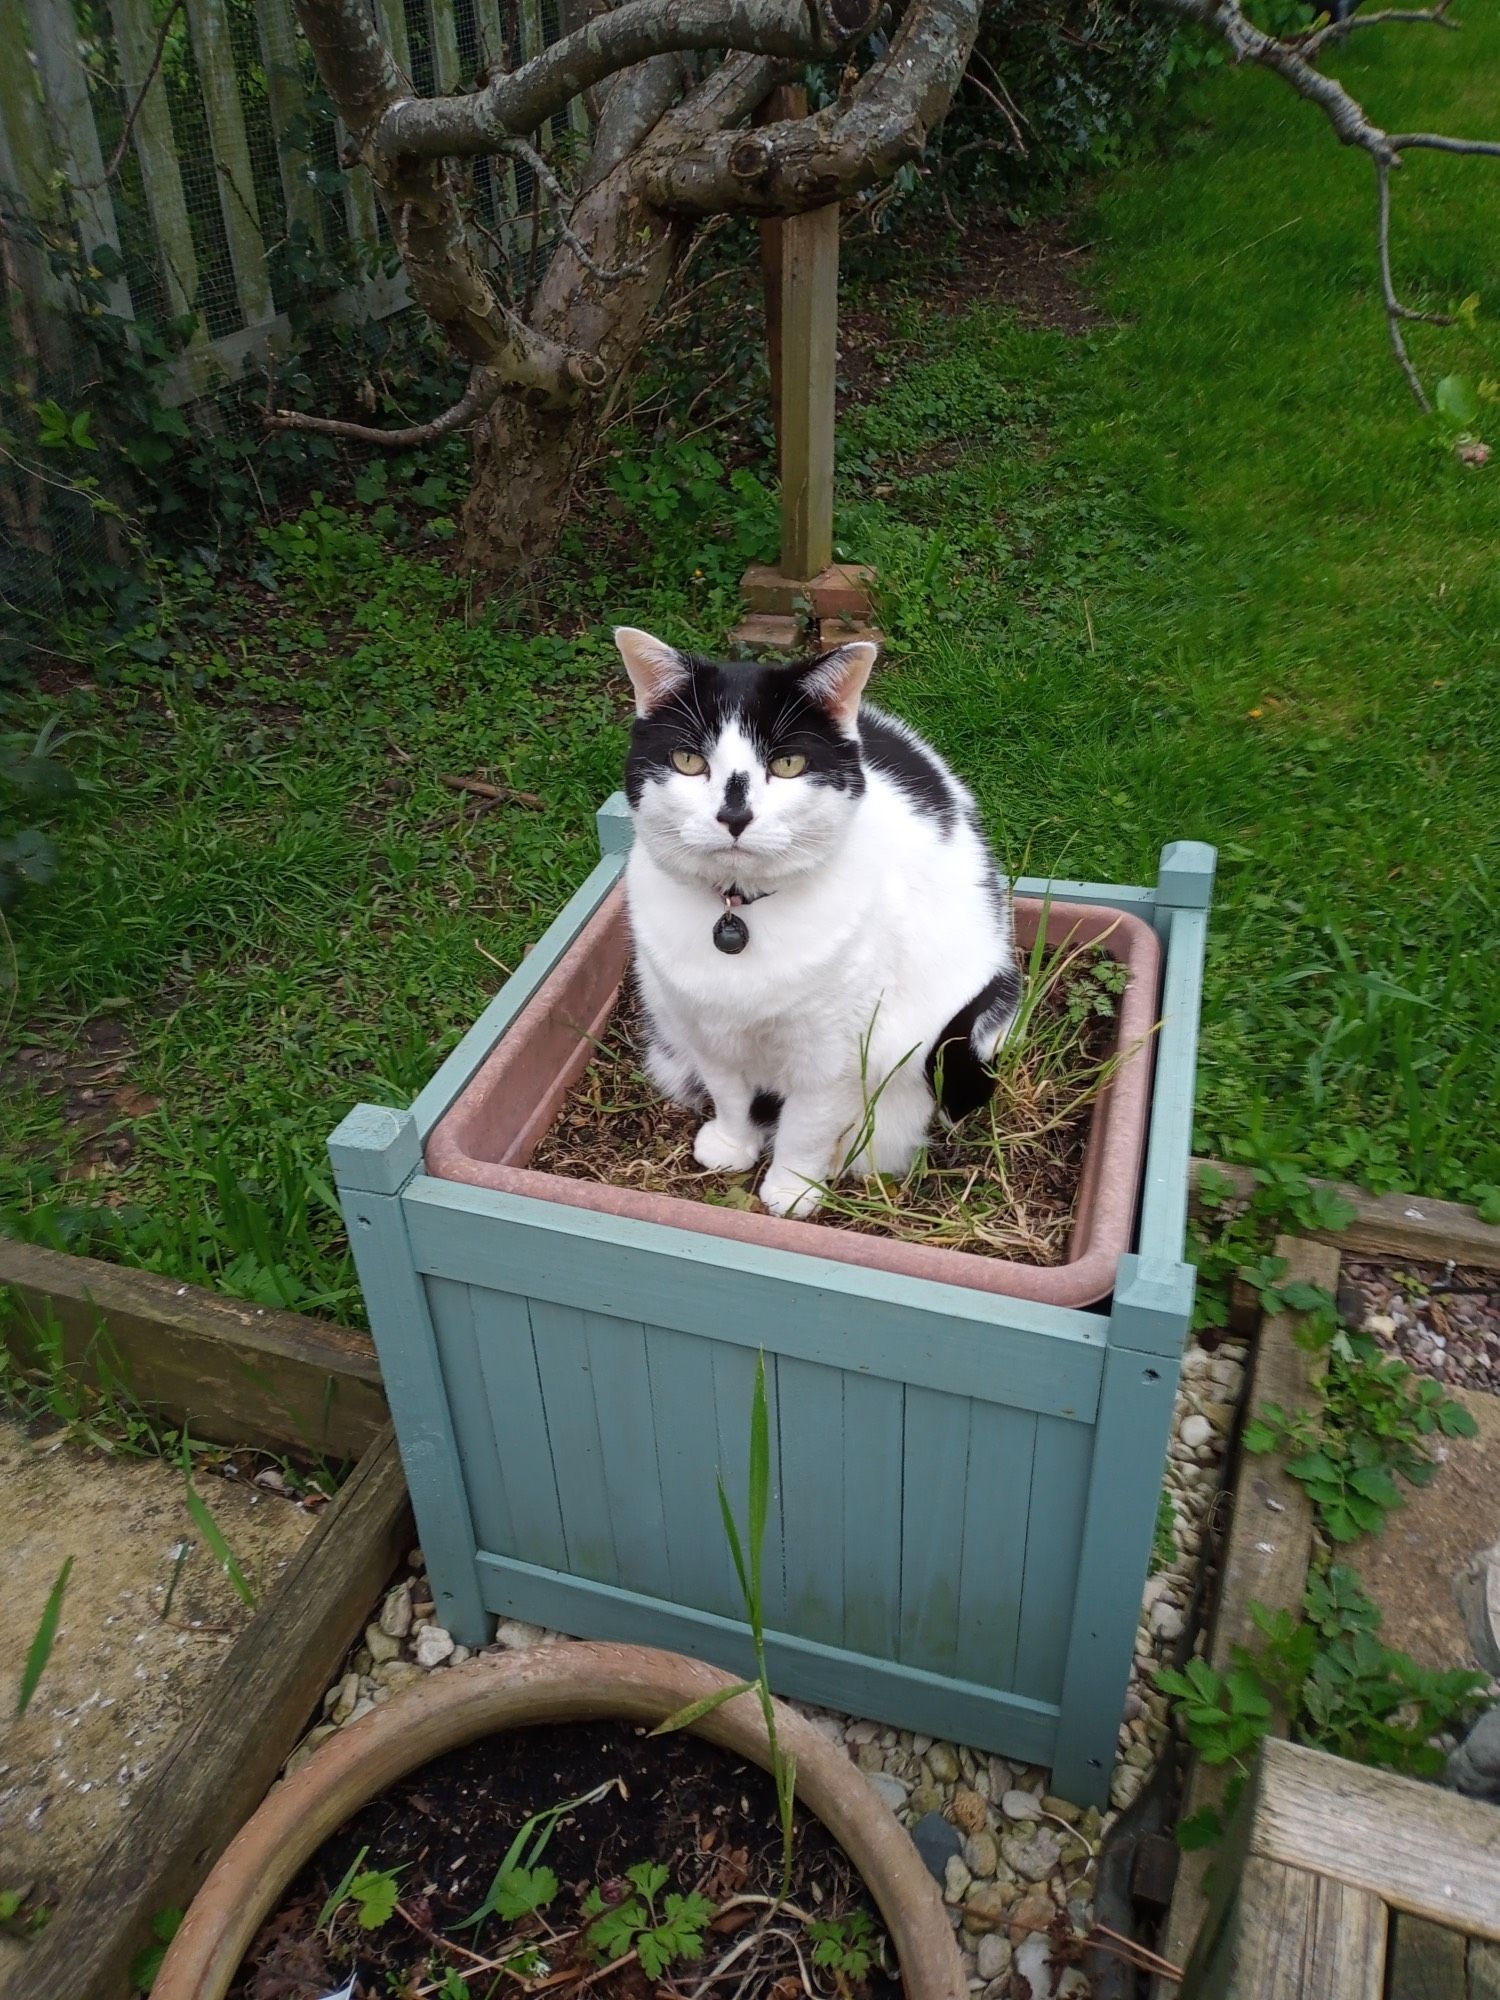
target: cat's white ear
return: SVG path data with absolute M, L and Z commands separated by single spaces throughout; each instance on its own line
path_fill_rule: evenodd
M 869 641 L 850 641 L 819 657 L 808 674 L 806 685 L 817 701 L 846 731 L 853 732 L 862 694 L 878 655 L 878 647 Z
M 687 665 L 675 650 L 642 629 L 622 626 L 614 629 L 613 636 L 635 693 L 637 715 L 644 717 L 660 706 L 687 677 Z

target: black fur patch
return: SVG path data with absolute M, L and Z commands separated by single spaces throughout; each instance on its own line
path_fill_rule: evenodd
M 993 1091 L 991 1068 L 976 1055 L 971 1037 L 977 1023 L 986 1016 L 1003 1017 L 1014 1012 L 1021 996 L 1021 979 L 1014 964 L 1003 967 L 949 1021 L 926 1059 L 926 1074 L 940 1108 L 951 1119 L 959 1119 L 988 1101 Z
M 753 1123 L 764 1128 L 772 1128 L 778 1123 L 784 1101 L 778 1092 L 761 1089 L 754 1094 L 750 1108 L 750 1116 Z
M 943 770 L 922 745 L 877 710 L 863 708 L 858 721 L 865 762 L 882 772 L 900 788 L 914 808 L 935 817 L 946 835 L 954 829 L 959 804 Z
M 670 770 L 673 749 L 693 749 L 707 756 L 725 727 L 735 721 L 758 748 L 766 765 L 777 754 L 806 755 L 808 781 L 860 795 L 865 785 L 859 745 L 846 736 L 806 687 L 816 658 L 785 665 L 754 663 L 722 664 L 683 654 L 687 677 L 649 716 L 635 718 L 626 764 L 626 794 L 632 806 L 638 804 L 646 783 Z

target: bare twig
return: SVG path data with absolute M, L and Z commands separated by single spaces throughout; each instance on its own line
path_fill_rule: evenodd
M 1401 328 L 1402 310 L 1395 294 L 1390 264 L 1389 237 L 1390 212 L 1389 169 L 1385 162 L 1376 160 L 1379 201 L 1378 243 L 1381 281 L 1389 335 L 1393 351 L 1418 405 L 1425 414 L 1432 414 L 1432 406 L 1418 373 L 1410 359 Z
M 474 778 L 440 773 L 439 782 L 450 789 L 479 797 L 487 801 L 511 803 L 536 811 L 544 810 L 544 801 L 536 794 Z
M 626 277 L 641 275 L 647 267 L 643 260 L 611 267 L 599 264 L 569 225 L 567 214 L 570 204 L 567 193 L 542 155 L 524 139 L 512 138 L 503 142 L 500 150 L 524 160 L 531 169 L 537 184 L 546 200 L 559 236 L 588 271 L 603 282 L 616 282 Z
M 1457 32 L 1460 25 L 1447 17 L 1450 0 L 1439 0 L 1433 7 L 1417 9 L 1390 8 L 1367 14 L 1359 13 L 1351 14 L 1341 21 L 1332 21 L 1300 38 L 1295 38 L 1302 54 L 1313 57 L 1330 41 L 1341 41 L 1355 30 L 1396 23 L 1409 24 L 1429 24 Z
M 316 431 L 390 449 L 425 445 L 464 428 L 491 409 L 505 386 L 501 377 L 480 367 L 472 370 L 468 386 L 461 400 L 427 423 L 387 430 L 348 421 L 318 417 L 294 411 L 267 408 L 262 419 L 273 428 Z
M 182 10 L 185 0 L 173 0 L 161 23 L 154 49 L 138 91 L 126 114 L 122 131 L 114 153 L 99 179 L 79 184 L 81 192 L 95 192 L 105 187 L 119 171 L 129 145 L 135 123 L 163 59 L 166 41 L 177 16 Z

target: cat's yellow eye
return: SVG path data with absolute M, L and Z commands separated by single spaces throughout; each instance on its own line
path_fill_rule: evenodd
M 701 775 L 707 770 L 707 761 L 703 755 L 690 749 L 678 748 L 671 751 L 671 762 L 676 771 L 684 775 Z
M 800 753 L 787 753 L 771 758 L 769 769 L 773 776 L 790 779 L 804 774 L 808 766 L 808 757 Z

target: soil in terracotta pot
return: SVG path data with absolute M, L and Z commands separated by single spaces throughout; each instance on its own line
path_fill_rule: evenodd
M 359 1812 L 303 1868 L 257 1938 L 232 1991 L 232 2000 L 324 2000 L 354 1984 L 350 2000 L 510 2000 L 524 1992 L 605 2000 L 683 2000 L 696 1993 L 753 2000 L 800 2000 L 805 1993 L 851 2000 L 898 2000 L 900 1980 L 881 1966 L 883 1935 L 873 1906 L 846 1857 L 818 1822 L 798 1812 L 795 1866 L 787 1906 L 774 1912 L 782 1855 L 774 1786 L 767 1774 L 688 1734 L 649 1739 L 632 1723 L 600 1722 L 512 1730 L 433 1760 Z M 559 1818 L 528 1876 L 507 1878 L 505 1909 L 471 1925 L 525 1821 L 551 1808 L 596 1795 Z M 872 1959 L 868 1967 L 819 1965 L 835 1942 Z M 661 1962 L 674 1937 L 685 1949 Z M 534 1894 L 538 1908 L 512 1914 Z
M 1116 1017 L 1125 969 L 1099 947 L 1051 954 L 1031 969 L 1029 1002 L 1018 1031 L 1000 1054 L 994 1098 L 949 1131 L 935 1130 L 926 1154 L 906 1180 L 840 1181 L 811 1221 L 1043 1266 L 1064 1261 L 1073 1225 L 1087 1134 L 1095 1100 L 1115 1065 Z M 639 1067 L 643 1022 L 628 980 L 598 1050 L 528 1163 L 541 1172 L 753 1209 L 761 1170 L 735 1176 L 705 1172 L 693 1158 L 692 1141 L 701 1116 L 664 1101 Z

